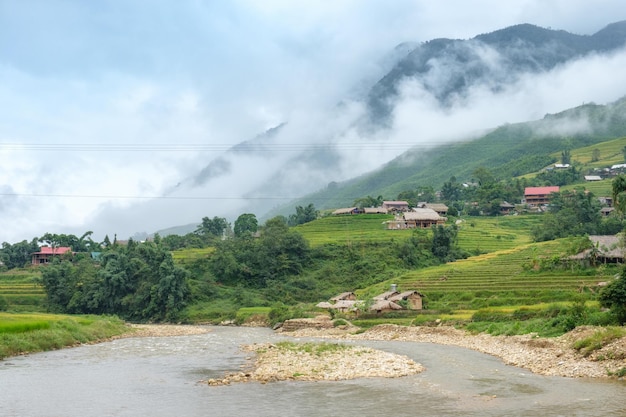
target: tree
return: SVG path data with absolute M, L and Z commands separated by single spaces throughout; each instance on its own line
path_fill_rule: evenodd
M 23 239 L 23 241 L 12 245 L 4 241 L 0 250 L 0 259 L 8 269 L 19 268 L 23 267 L 31 262 L 32 253 L 39 251 L 39 247 L 38 238 L 33 238 L 30 243 Z
M 449 181 L 445 182 L 441 191 L 443 201 L 452 202 L 457 201 L 461 199 L 462 191 L 461 185 L 456 182 L 456 178 L 452 177 Z
M 224 232 L 230 226 L 225 218 L 215 216 L 212 220 L 208 217 L 203 217 L 202 222 L 194 232 L 195 233 L 207 239 L 223 236 Z
M 623 216 L 626 212 L 626 175 L 619 175 L 613 179 L 612 184 L 612 190 L 613 204 L 617 211 Z
M 234 233 L 236 237 L 240 237 L 247 236 L 251 235 L 257 232 L 258 228 L 258 221 L 255 215 L 250 213 L 246 213 L 240 215 L 236 220 L 234 224 Z
M 478 167 L 473 173 L 474 177 L 478 180 L 478 182 L 481 187 L 490 185 L 497 181 L 492 172 L 484 167 Z
M 459 258 L 466 257 L 458 250 L 457 241 L 458 229 L 455 225 L 449 226 L 438 225 L 431 228 L 433 233 L 431 248 L 432 254 L 442 262 L 448 262 L 453 261 Z
M 594 148 L 592 151 L 591 162 L 596 162 L 600 160 L 600 151 L 598 148 Z
M 355 200 L 353 203 L 355 207 L 361 208 L 378 207 L 382 206 L 384 198 L 383 198 L 382 194 L 377 197 L 373 197 L 368 195 L 367 197 L 363 197 Z
M 570 164 L 571 162 L 571 151 L 568 149 L 564 149 L 561 153 L 561 163 L 565 165 Z
M 581 190 L 567 191 L 552 194 L 550 206 L 550 212 L 544 215 L 541 225 L 533 227 L 531 232 L 535 241 L 542 241 L 571 236 L 581 236 L 587 234 L 597 234 L 601 223 L 600 204 L 592 193 Z
M 600 294 L 599 300 L 601 305 L 610 309 L 615 315 L 620 324 L 626 324 L 626 270 L 622 270 L 620 276 L 603 288 Z
M 301 206 L 296 206 L 296 213 L 289 216 L 288 221 L 288 226 L 294 226 L 312 221 L 317 219 L 319 213 L 315 208 L 314 204 L 311 203 L 305 207 Z

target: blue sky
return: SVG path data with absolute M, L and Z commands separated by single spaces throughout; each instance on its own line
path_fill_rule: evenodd
M 350 125 L 350 113 L 335 120 L 334 106 L 340 101 L 358 98 L 384 71 L 393 47 L 403 42 L 423 42 L 437 37 L 466 38 L 523 22 L 589 35 L 611 22 L 626 19 L 623 1 L 535 0 L 516 1 L 348 0 L 236 0 L 230 1 L 174 0 L 79 1 L 65 0 L 0 0 L 0 145 L 0 241 L 12 242 L 52 232 L 95 230 L 98 234 L 131 233 L 134 221 L 119 227 L 112 215 L 97 217 L 110 208 L 131 209 L 138 199 L 110 198 L 106 196 L 128 196 L 146 198 L 158 195 L 194 173 L 219 154 L 218 150 L 198 152 L 192 147 L 165 152 L 156 145 L 179 144 L 236 144 L 284 121 L 292 121 L 292 138 L 309 142 L 311 129 Z M 604 84 L 549 102 L 551 82 L 545 80 L 546 96 L 533 96 L 537 114 L 579 104 L 581 100 L 606 102 L 624 94 Z M 178 206 L 174 224 L 199 221 L 201 217 L 236 211 L 238 206 L 218 207 L 212 206 L 195 211 Z M 239 174 L 203 193 L 230 193 L 255 171 L 263 180 L 262 166 L 243 164 Z M 479 129 L 536 115 L 511 109 L 476 125 L 468 122 L 471 129 Z M 152 222 L 136 225 L 136 232 L 173 225 L 171 213 L 156 214 Z M 123 151 L 118 145 L 138 144 L 140 150 Z M 475 114 L 468 112 L 459 115 L 461 121 L 474 120 Z M 399 119 L 400 130 L 411 130 L 410 122 Z M 605 64 L 597 61 L 584 69 L 591 72 Z M 425 104 L 413 101 L 406 109 L 422 108 Z M 86 144 L 101 146 L 98 150 L 80 148 Z M 56 145 L 52 149 L 38 150 L 41 144 Z M 367 161 L 373 167 L 385 159 Z M 490 106 L 487 100 L 477 110 Z

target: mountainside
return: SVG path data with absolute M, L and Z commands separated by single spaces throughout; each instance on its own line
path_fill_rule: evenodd
M 589 105 L 562 115 L 556 115 L 531 124 L 507 125 L 493 131 L 477 145 L 457 142 L 510 121 L 534 120 L 540 115 L 600 97 L 603 103 L 624 95 L 622 78 L 615 77 L 626 58 L 626 49 L 616 49 L 626 44 L 626 22 L 617 22 L 592 35 L 578 35 L 524 24 L 477 36 L 469 40 L 436 39 L 419 45 L 405 43 L 395 49 L 392 68 L 358 101 L 341 94 L 337 105 L 294 110 L 281 123 L 249 140 L 234 144 L 211 145 L 206 157 L 192 162 L 199 168 L 185 172 L 186 178 L 177 178 L 161 198 L 134 205 L 131 210 L 112 207 L 101 212 L 94 222 L 105 223 L 113 219 L 122 228 L 136 232 L 160 230 L 170 226 L 166 221 L 167 213 L 176 212 L 181 224 L 196 222 L 203 217 L 223 216 L 232 221 L 240 214 L 292 213 L 295 198 L 297 206 L 314 202 L 317 207 L 334 207 L 347 204 L 364 195 L 394 195 L 417 184 L 437 187 L 452 176 L 468 178 L 475 167 L 481 165 L 495 169 L 498 174 L 527 172 L 546 164 L 547 151 L 561 149 L 564 141 L 574 138 L 582 143 L 626 134 L 618 110 L 615 116 L 603 115 L 604 107 Z M 541 137 L 541 147 L 524 141 Z M 329 185 L 328 189 L 310 196 L 299 198 Z M 190 200 L 182 210 L 176 200 Z M 597 89 L 593 78 L 603 81 Z M 587 77 L 583 83 L 579 78 L 582 71 Z M 605 118 L 608 126 L 601 126 L 600 118 Z M 439 143 L 448 143 L 442 149 L 436 148 Z M 593 131 L 593 138 L 585 137 Z
M 419 186 L 431 186 L 437 189 L 453 175 L 460 181 L 471 181 L 473 171 L 482 166 L 491 170 L 500 180 L 535 172 L 554 162 L 549 153 L 591 145 L 615 138 L 626 136 L 626 97 L 616 102 L 608 105 L 587 104 L 555 114 L 546 115 L 543 119 L 524 123 L 504 125 L 474 140 L 440 146 L 432 149 L 414 148 L 380 168 L 370 173 L 298 199 L 292 206 L 313 203 L 319 208 L 331 208 L 351 205 L 355 199 L 369 195 L 393 198 L 402 191 L 415 189 Z
M 394 103 L 400 93 L 403 83 L 409 79 L 418 82 L 424 90 L 432 94 L 440 105 L 448 106 L 464 98 L 470 89 L 482 86 L 496 92 L 506 85 L 514 82 L 526 73 L 535 73 L 548 71 L 565 62 L 593 53 L 607 52 L 623 47 L 626 42 L 626 21 L 621 21 L 610 25 L 593 35 L 577 35 L 562 31 L 546 29 L 529 24 L 521 24 L 478 36 L 469 40 L 436 39 L 422 44 L 415 48 L 372 88 L 368 97 L 370 116 L 377 123 L 389 122 Z

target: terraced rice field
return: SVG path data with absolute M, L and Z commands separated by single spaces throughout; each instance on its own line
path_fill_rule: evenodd
M 365 214 L 359 215 L 352 215 L 330 216 L 322 218 L 312 222 L 297 226 L 293 229 L 302 234 L 309 242 L 313 246 L 317 246 L 325 244 L 348 244 L 364 242 L 385 242 L 394 239 L 404 239 L 410 237 L 412 230 L 387 230 L 384 222 L 394 219 L 393 215 Z
M 418 290 L 426 296 L 426 304 L 428 309 L 455 310 L 474 310 L 479 308 L 508 305 L 531 305 L 543 302 L 573 301 L 582 295 L 587 299 L 593 300 L 599 288 L 598 283 L 610 280 L 617 271 L 617 267 L 607 267 L 594 270 L 573 269 L 537 269 L 542 261 L 559 258 L 562 254 L 563 240 L 542 243 L 524 245 L 518 248 L 508 249 L 478 256 L 448 264 L 416 271 L 401 276 L 394 280 L 401 290 Z M 390 281 L 369 290 L 367 295 L 371 296 L 378 292 L 387 291 Z
M 40 276 L 39 271 L 23 270 L 11 271 L 0 274 L 0 296 L 4 298 L 8 303 L 7 310 L 18 312 L 37 312 L 45 310 L 44 302 L 45 300 L 45 293 L 43 287 L 40 283 Z

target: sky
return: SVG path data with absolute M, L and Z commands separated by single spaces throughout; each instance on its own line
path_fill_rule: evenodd
M 441 37 L 465 39 L 523 22 L 579 34 L 592 34 L 610 23 L 626 19 L 622 0 L 583 1 L 579 0 L 452 0 L 437 2 L 430 0 L 231 0 L 98 0 L 0 0 L 0 242 L 12 243 L 49 233 L 81 233 L 93 230 L 95 238 L 117 235 L 121 238 L 183 224 L 200 222 L 202 217 L 224 216 L 231 220 L 260 201 L 276 206 L 331 180 L 341 181 L 376 168 L 417 142 L 436 143 L 457 139 L 468 133 L 508 123 L 534 119 L 589 101 L 604 104 L 626 95 L 625 53 L 591 58 L 568 65 L 537 79 L 522 79 L 508 95 L 493 96 L 484 91 L 472 91 L 471 104 L 445 112 L 433 110 L 432 101 L 418 88 L 405 88 L 395 109 L 393 128 L 382 137 L 365 137 L 353 127 L 364 109 L 358 98 L 389 68 L 397 44 L 418 43 Z M 340 168 L 330 173 L 314 172 L 291 161 L 298 149 L 330 140 L 340 144 Z M 275 144 L 276 155 L 263 157 L 224 155 L 227 148 L 286 122 Z M 201 187 L 191 186 L 191 179 L 216 158 L 227 171 Z M 352 143 L 378 143 L 384 139 L 388 147 L 352 147 Z M 286 162 L 296 167 L 286 172 L 281 168 Z M 429 122 L 414 120 L 418 112 Z

